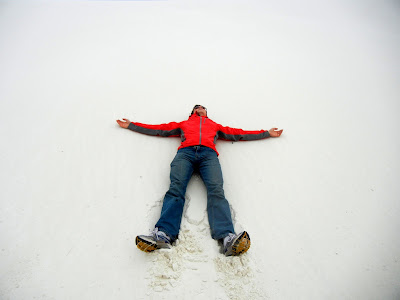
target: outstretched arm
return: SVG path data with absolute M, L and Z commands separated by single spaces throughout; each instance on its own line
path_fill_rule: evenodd
M 250 131 L 237 128 L 233 128 L 220 125 L 219 124 L 219 129 L 218 134 L 219 138 L 227 140 L 236 141 L 245 141 L 258 140 L 271 137 L 279 137 L 282 133 L 283 130 L 277 130 L 277 128 L 272 128 L 268 131 L 264 130 Z
M 175 136 L 180 136 L 181 134 L 180 123 L 173 122 L 162 124 L 157 125 L 153 125 L 136 122 L 132 122 L 127 119 L 122 119 L 123 121 L 117 119 L 117 123 L 123 128 L 129 129 L 136 132 L 149 135 L 156 136 L 168 137 Z
M 278 130 L 278 128 L 272 128 L 268 131 L 270 135 L 270 137 L 280 137 L 283 131 L 283 128 L 282 130 Z

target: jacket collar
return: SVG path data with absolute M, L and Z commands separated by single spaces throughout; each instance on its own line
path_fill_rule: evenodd
M 189 118 L 189 119 L 194 118 L 200 118 L 200 116 L 198 116 L 198 115 L 194 113 L 195 114 L 192 114 Z M 206 118 L 208 118 L 208 116 L 203 117 Z

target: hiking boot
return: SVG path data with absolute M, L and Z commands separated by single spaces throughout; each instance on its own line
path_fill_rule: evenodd
M 172 247 L 170 237 L 163 232 L 164 231 L 160 231 L 156 227 L 151 233 L 151 234 L 147 236 L 145 235 L 140 235 L 136 237 L 136 244 L 139 249 L 145 252 L 151 252 L 157 249 L 166 248 L 166 249 L 170 249 Z
M 250 243 L 251 245 L 249 234 L 245 231 L 242 232 L 236 235 L 231 233 L 227 236 L 225 237 L 223 241 L 224 247 L 224 252 L 225 256 L 236 256 L 246 252 L 250 247 Z

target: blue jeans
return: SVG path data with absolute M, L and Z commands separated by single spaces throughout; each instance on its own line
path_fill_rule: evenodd
M 171 165 L 170 181 L 171 180 L 169 189 L 165 195 L 160 218 L 155 227 L 169 235 L 172 241 L 178 238 L 185 200 L 185 195 L 187 186 L 192 176 L 195 171 L 199 173 L 207 189 L 207 210 L 209 223 L 211 230 L 211 235 L 213 239 L 221 239 L 234 231 L 229 204 L 224 195 L 222 173 L 218 157 L 216 152 L 210 148 L 202 146 L 196 146 L 179 149 Z

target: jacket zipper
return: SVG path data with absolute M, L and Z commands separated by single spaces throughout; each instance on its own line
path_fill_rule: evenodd
M 200 130 L 199 139 L 199 145 L 201 145 L 202 137 L 202 117 L 200 117 L 200 127 L 199 132 Z M 204 123 L 205 125 L 206 119 L 206 117 L 204 117 L 203 125 Z
M 202 119 L 200 116 L 200 134 L 199 141 L 199 145 L 201 145 L 202 133 L 201 131 L 202 127 Z

